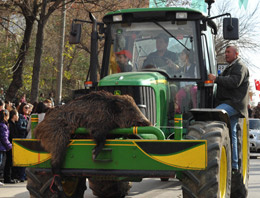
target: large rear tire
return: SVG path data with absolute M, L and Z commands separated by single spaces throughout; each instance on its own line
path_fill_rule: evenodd
M 249 171 L 249 164 L 250 152 L 248 143 L 249 141 L 248 125 L 246 120 L 244 117 L 243 119 L 239 119 L 239 122 L 237 126 L 238 147 L 238 154 L 239 172 L 236 174 L 232 174 L 231 196 L 231 198 L 242 198 L 247 197 L 248 191 Z
M 50 186 L 52 182 L 53 178 L 52 174 L 36 174 L 34 168 L 28 168 L 26 169 L 27 181 L 27 188 L 30 194 L 30 198 L 57 198 L 55 197 L 64 198 L 82 198 L 84 197 L 84 193 L 86 189 L 86 178 L 80 177 L 66 177 L 62 178 L 62 184 L 64 193 L 52 193 L 50 189 Z
M 89 188 L 92 189 L 93 195 L 97 196 L 101 198 L 122 198 L 126 196 L 131 187 L 132 187 L 130 182 L 120 181 L 103 181 L 91 179 L 89 179 Z
M 207 141 L 208 164 L 206 170 L 196 171 L 184 171 L 182 175 L 182 189 L 184 198 L 207 198 L 212 197 L 229 198 L 231 190 L 231 144 L 229 135 L 229 131 L 225 123 L 221 122 L 213 121 L 215 122 L 196 122 L 188 128 L 187 135 L 187 139 L 200 140 L 206 139 Z

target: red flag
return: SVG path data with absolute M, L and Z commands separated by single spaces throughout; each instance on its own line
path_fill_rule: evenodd
M 260 92 L 260 81 L 259 80 L 255 80 L 255 84 L 256 90 L 259 90 Z

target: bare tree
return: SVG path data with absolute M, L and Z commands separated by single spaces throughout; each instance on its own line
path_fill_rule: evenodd
M 47 21 L 50 16 L 60 5 L 63 1 L 64 0 L 57 0 L 53 3 L 52 2 L 47 0 L 43 0 L 41 5 L 41 9 L 39 19 L 37 19 L 38 25 L 37 33 L 36 38 L 36 43 L 34 60 L 32 81 L 31 92 L 30 101 L 33 103 L 37 101 L 38 99 L 39 83 L 39 79 L 41 64 L 42 51 L 44 36 L 44 28 Z M 53 4 L 49 6 L 49 8 L 47 7 L 49 3 Z
M 9 1 L 1 2 L 0 7 L 6 9 L 11 11 L 9 12 L 21 12 L 21 13 L 25 19 L 25 28 L 24 32 L 23 39 L 16 62 L 12 70 L 13 70 L 13 79 L 7 91 L 6 95 L 6 99 L 8 100 L 12 100 L 15 96 L 17 92 L 23 85 L 22 75 L 23 71 L 23 67 L 28 49 L 29 49 L 30 40 L 32 32 L 33 26 L 38 9 L 37 2 L 37 0 L 32 1 L 30 0 L 24 0 L 23 2 L 19 1 L 11 0 Z
M 240 9 L 239 8 L 235 9 L 232 1 L 220 1 L 218 2 L 217 2 L 213 5 L 215 9 L 213 10 L 215 15 L 225 13 L 231 13 L 232 17 L 237 17 L 239 20 L 239 32 L 240 38 L 236 41 L 224 40 L 222 34 L 222 18 L 216 19 L 216 23 L 219 29 L 217 36 L 215 38 L 216 47 L 217 59 L 221 61 L 222 60 L 224 56 L 224 52 L 225 48 L 228 44 L 233 43 L 235 44 L 242 50 L 246 49 L 251 50 L 259 50 L 260 48 L 260 44 L 258 41 L 257 36 L 259 39 L 259 32 L 256 30 L 259 29 L 259 23 L 260 11 L 259 13 L 260 6 L 260 2 L 257 3 L 252 10 L 247 10 L 246 12 Z M 245 57 L 241 57 L 245 59 L 247 58 Z

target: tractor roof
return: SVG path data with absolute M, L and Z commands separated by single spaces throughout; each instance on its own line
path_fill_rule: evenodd
M 125 9 L 119 10 L 112 12 L 107 13 L 104 17 L 103 19 L 104 23 L 112 23 L 113 21 L 113 16 L 116 15 L 122 15 L 123 17 L 123 21 L 126 22 L 134 22 L 151 21 L 155 20 L 158 21 L 162 20 L 163 21 L 174 20 L 175 18 L 175 13 L 178 12 L 186 12 L 188 16 L 189 17 L 185 20 L 195 20 L 200 19 L 206 17 L 200 11 L 193 9 L 189 8 L 177 7 L 167 7 L 163 8 L 139 8 Z

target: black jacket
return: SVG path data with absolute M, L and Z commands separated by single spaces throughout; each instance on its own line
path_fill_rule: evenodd
M 187 70 L 185 67 L 181 70 L 184 70 L 182 72 L 184 73 L 184 77 L 189 78 L 194 78 L 195 76 L 195 64 L 191 64 L 189 68 Z
M 28 117 L 24 117 L 24 115 L 20 114 L 19 115 L 19 119 L 17 123 L 17 127 L 20 138 L 26 138 L 27 134 L 28 134 L 27 129 L 28 121 Z
M 9 141 L 12 142 L 12 139 L 15 138 L 21 138 L 21 136 L 20 136 L 17 128 L 16 123 L 15 123 L 10 120 L 8 121 L 9 125 L 9 129 L 10 133 L 9 137 Z
M 222 74 L 216 78 L 215 82 L 217 83 L 217 105 L 224 103 L 230 105 L 240 113 L 242 117 L 246 117 L 248 116 L 248 112 L 247 108 L 249 97 L 248 99 L 249 77 L 249 71 L 248 69 L 241 60 L 242 59 L 238 58 L 225 69 Z
M 147 59 L 145 60 L 143 64 L 143 68 L 144 68 L 149 65 L 151 65 L 158 68 L 167 66 L 167 59 L 169 59 L 174 62 L 177 60 L 176 53 L 172 52 L 168 50 L 164 53 L 164 55 L 163 56 L 159 56 L 158 52 L 157 51 L 152 53 L 148 55 Z

